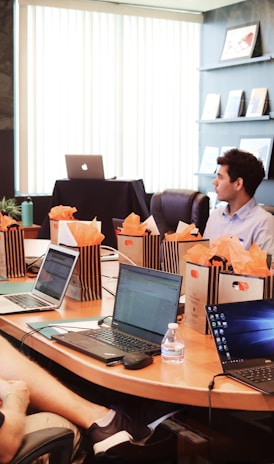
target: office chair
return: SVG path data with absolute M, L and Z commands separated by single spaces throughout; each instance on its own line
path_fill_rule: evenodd
M 207 220 L 209 216 L 209 197 L 206 195 L 198 191 L 187 189 L 167 189 L 162 192 L 153 194 L 150 205 L 150 212 L 153 216 L 159 230 L 162 239 L 165 233 L 171 233 L 175 232 L 179 221 L 182 221 L 188 224 L 194 223 L 199 229 L 200 233 L 203 234 Z
M 26 434 L 22 444 L 19 450 L 13 459 L 10 464 L 31 464 L 36 459 L 46 454 L 49 454 L 49 464 L 70 464 L 72 455 L 74 434 L 72 430 L 61 427 L 51 427 L 51 428 L 39 430 Z

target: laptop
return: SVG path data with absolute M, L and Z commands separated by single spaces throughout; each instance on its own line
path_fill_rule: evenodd
M 208 320 L 215 343 L 220 361 L 223 371 L 226 375 L 258 390 L 266 394 L 274 394 L 274 300 L 269 299 L 267 300 L 258 300 L 210 305 L 205 305 Z M 267 372 L 261 376 L 262 370 Z
M 65 154 L 65 159 L 67 171 L 67 175 L 69 179 L 105 179 L 104 174 L 103 159 L 102 155 L 81 155 Z
M 62 302 L 74 268 L 78 258 L 79 252 L 73 249 L 67 248 L 52 244 L 50 244 L 46 252 L 38 273 L 36 277 L 34 285 L 31 291 L 22 293 L 0 295 L 0 315 L 24 312 L 40 311 L 53 310 L 59 308 Z
M 129 352 L 144 352 L 151 355 L 161 354 L 161 342 L 169 323 L 176 321 L 182 277 L 178 275 L 143 267 L 120 263 L 113 315 L 111 326 L 77 332 L 73 331 L 52 336 L 53 339 L 65 345 L 87 354 L 108 364 L 120 360 Z M 113 345 L 113 342 L 121 337 L 126 338 L 126 346 L 118 347 Z M 133 340 L 134 344 L 130 345 L 128 338 Z M 97 337 L 103 337 L 103 341 Z M 108 341 L 104 339 L 109 336 Z M 142 346 L 138 347 L 140 342 Z

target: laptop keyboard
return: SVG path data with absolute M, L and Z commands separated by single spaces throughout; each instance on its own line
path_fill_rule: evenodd
M 245 378 L 254 382 L 255 383 L 259 383 L 274 380 L 274 364 L 270 364 L 272 365 L 266 365 L 266 366 L 247 368 L 241 369 L 234 371 L 238 374 L 239 374 Z
M 32 295 L 28 294 L 17 294 L 15 295 L 4 295 L 6 296 L 4 297 L 13 302 L 22 308 L 28 309 L 33 309 L 43 307 L 47 307 L 48 303 L 41 300 Z
M 110 328 L 102 328 L 99 330 L 94 330 L 86 331 L 85 334 L 90 337 L 95 339 L 109 344 L 126 352 L 133 352 L 138 351 L 149 352 L 157 352 L 159 349 L 159 345 L 154 343 L 147 342 L 130 335 L 114 330 Z

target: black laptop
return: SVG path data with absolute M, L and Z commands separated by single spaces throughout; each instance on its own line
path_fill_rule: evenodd
M 216 346 L 223 372 L 227 375 L 264 393 L 269 394 L 274 394 L 274 300 L 270 299 L 266 300 L 258 300 L 210 305 L 206 305 L 207 317 Z
M 125 354 L 139 351 L 154 355 L 161 353 L 161 341 L 167 329 L 168 323 L 176 321 L 182 279 L 180 275 L 163 272 L 158 270 L 120 263 L 114 308 L 111 327 L 100 327 L 79 332 L 69 332 L 52 336 L 54 340 L 108 363 L 122 359 Z

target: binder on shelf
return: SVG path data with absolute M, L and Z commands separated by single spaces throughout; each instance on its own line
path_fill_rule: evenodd
M 234 118 L 242 116 L 244 111 L 244 106 L 245 100 L 244 91 L 242 90 L 231 90 L 229 92 L 227 101 L 224 113 L 223 118 L 227 119 L 230 118 Z
M 251 94 L 249 102 L 246 113 L 246 117 L 259 117 L 265 114 L 268 109 L 269 102 L 268 99 L 268 89 L 266 88 L 253 88 L 251 92 Z
M 218 147 L 206 146 L 204 150 L 203 156 L 200 167 L 199 173 L 206 174 L 213 174 L 216 172 L 217 166 L 217 158 L 219 154 L 219 149 Z
M 220 94 L 212 93 L 208 93 L 206 97 L 204 106 L 201 119 L 204 120 L 212 120 L 218 118 L 220 115 Z
M 272 168 L 270 171 L 270 166 L 271 162 L 273 147 L 273 136 L 251 136 L 247 137 L 240 137 L 239 149 L 246 151 L 251 153 L 263 162 L 265 173 L 265 178 L 268 178 L 272 176 Z

